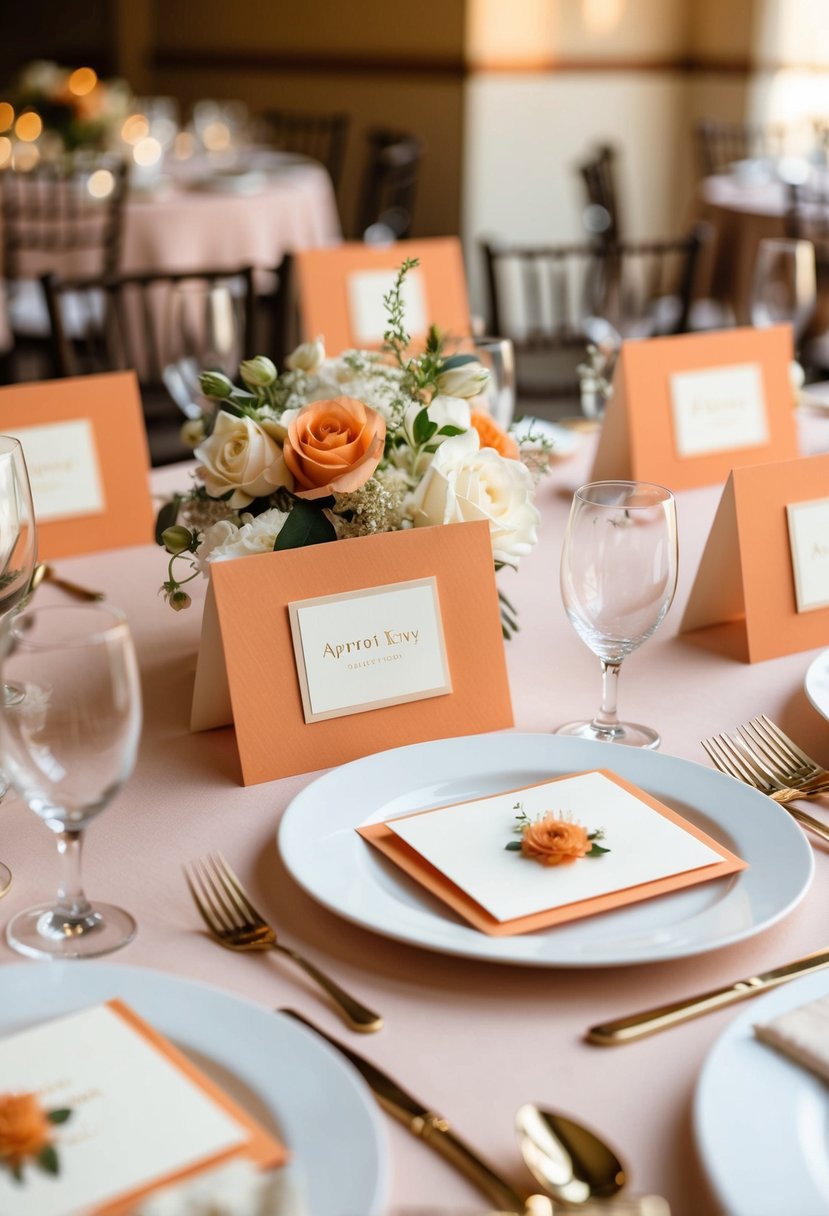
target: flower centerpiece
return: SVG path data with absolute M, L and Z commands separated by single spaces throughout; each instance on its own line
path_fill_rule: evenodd
M 83 149 L 102 151 L 116 147 L 121 127 L 129 112 L 131 94 L 127 84 L 122 80 L 102 81 L 91 67 L 65 68 L 51 61 L 35 61 L 22 68 L 7 106 L 8 131 L 24 142 L 37 144 L 42 154 L 54 156 Z
M 445 355 L 441 336 L 433 326 L 422 352 L 412 355 L 403 316 L 402 285 L 417 260 L 405 260 L 384 300 L 388 318 L 383 352 L 350 351 L 327 359 L 322 338 L 302 345 L 287 358 L 282 373 L 262 355 L 241 364 L 241 389 L 220 373 L 204 372 L 200 382 L 210 408 L 182 430 L 199 460 L 191 490 L 175 496 L 159 513 L 156 536 L 170 554 L 163 594 L 174 610 L 188 607 L 191 599 L 183 587 L 216 560 L 416 527 L 482 519 L 489 523 L 495 567 L 515 567 L 536 542 L 539 514 L 534 502 L 538 449 L 532 455 L 536 472 L 522 462 L 518 444 L 477 405 L 489 373 L 468 354 Z M 514 610 L 501 592 L 502 621 L 507 635 L 518 626 Z

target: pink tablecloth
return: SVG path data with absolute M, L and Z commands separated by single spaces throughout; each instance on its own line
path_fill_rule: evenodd
M 524 1101 L 536 1101 L 592 1123 L 623 1151 L 630 1163 L 634 1190 L 665 1195 L 675 1216 L 711 1216 L 716 1211 L 691 1139 L 691 1100 L 705 1054 L 736 1013 L 724 1010 L 636 1044 L 610 1049 L 588 1046 L 582 1036 L 590 1024 L 735 980 L 827 944 L 825 887 L 829 876 L 829 854 L 818 845 L 813 890 L 785 921 L 741 945 L 683 961 L 583 972 L 512 967 L 442 956 L 375 936 L 318 907 L 287 874 L 274 846 L 277 824 L 290 799 L 313 778 L 305 776 L 244 789 L 235 783 L 234 738 L 230 730 L 193 735 L 188 731 L 188 710 L 200 623 L 201 584 L 191 610 L 175 616 L 155 593 L 165 567 L 161 551 L 150 547 L 61 561 L 60 572 L 103 590 L 129 613 L 138 646 L 144 683 L 146 724 L 137 772 L 109 810 L 89 829 L 85 882 L 91 895 L 123 903 L 139 918 L 138 938 L 112 959 L 214 983 L 270 1007 L 290 1004 L 385 1067 L 446 1116 L 519 1187 L 529 1182 L 513 1138 L 513 1114 Z M 720 495 L 719 486 L 683 493 L 679 500 L 681 573 L 678 597 L 661 631 L 627 662 L 620 685 L 623 713 L 661 728 L 664 753 L 707 764 L 698 740 L 764 711 L 800 740 L 805 750 L 829 764 L 829 726 L 805 698 L 802 679 L 816 651 L 747 667 L 677 637 L 678 625 Z M 544 524 L 539 545 L 504 585 L 521 613 L 522 631 L 507 648 L 517 730 L 542 731 L 597 707 L 599 663 L 575 638 L 559 601 L 559 550 L 571 493 L 590 474 L 590 443 L 575 457 L 556 466 L 538 493 Z M 221 848 L 248 885 L 253 898 L 281 927 L 286 941 L 299 945 L 387 1019 L 379 1035 L 356 1039 L 294 968 L 276 956 L 236 956 L 221 950 L 202 935 L 181 875 L 181 862 Z M 15 871 L 15 884 L 0 908 L 4 919 L 52 891 L 56 875 L 53 840 L 41 823 L 18 800 L 2 805 L 0 855 Z M 395 1205 L 480 1206 L 478 1193 L 428 1148 L 390 1122 Z M 829 417 L 803 417 L 806 450 L 829 450 Z M 183 469 L 167 468 L 153 472 L 154 485 L 168 491 L 186 482 Z M 2 943 L 0 964 L 18 960 Z M 0 965 L 1 999 L 12 1002 L 15 994 L 5 989 Z M 38 594 L 58 598 L 60 593 L 45 584 Z

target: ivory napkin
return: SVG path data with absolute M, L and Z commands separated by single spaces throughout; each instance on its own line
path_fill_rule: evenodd
M 755 1036 L 829 1082 L 829 995 L 789 1011 L 766 1023 L 754 1025 Z

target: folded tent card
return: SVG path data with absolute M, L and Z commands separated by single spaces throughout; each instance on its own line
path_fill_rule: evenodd
M 26 1134 L 6 1144 L 0 1136 L 0 1212 L 24 1216 L 63 1216 L 80 1211 L 89 1216 L 127 1216 L 149 1193 L 234 1159 L 245 1159 L 265 1168 L 284 1164 L 286 1149 L 172 1045 L 119 1000 L 115 1000 L 27 1029 L 0 1041 L 0 1125 L 10 1129 L 15 1119 Z
M 494 936 L 513 935 L 550 927 L 737 872 L 747 864 L 667 806 L 610 771 L 599 770 L 562 777 L 522 788 L 358 827 L 360 835 L 481 931 Z

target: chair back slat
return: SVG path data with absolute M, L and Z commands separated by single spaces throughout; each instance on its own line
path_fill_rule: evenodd
M 305 155 L 322 163 L 328 171 L 336 193 L 339 188 L 351 116 L 344 112 L 321 114 L 270 108 L 263 115 L 270 144 L 276 149 Z
M 378 225 L 387 230 L 392 239 L 407 239 L 412 233 L 414 206 L 424 148 L 422 141 L 415 135 L 375 128 L 367 133 L 368 148 L 360 193 L 355 236 L 362 240 L 368 231 Z

